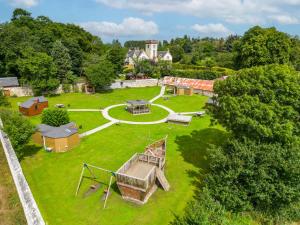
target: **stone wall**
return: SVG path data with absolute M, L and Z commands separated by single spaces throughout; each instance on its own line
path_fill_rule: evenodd
M 7 160 L 13 179 L 20 199 L 24 212 L 28 225 L 46 225 L 39 210 L 31 191 L 22 170 L 14 150 L 9 139 L 5 133 L 0 129 L 0 137 L 1 141 Z M 0 127 L 3 127 L 1 119 L 0 120 Z
M 143 79 L 139 80 L 118 80 L 111 84 L 110 88 L 114 89 L 121 88 L 131 87 L 132 88 L 142 87 L 155 86 L 161 85 L 161 81 L 159 81 L 156 79 Z

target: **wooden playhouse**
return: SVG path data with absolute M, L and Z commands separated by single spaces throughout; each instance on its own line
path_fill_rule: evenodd
M 170 187 L 168 182 L 165 177 L 164 172 L 166 156 L 166 138 L 165 138 L 146 147 L 144 153 L 136 153 L 124 164 L 121 167 L 115 174 L 117 182 L 118 187 L 122 195 L 123 199 L 131 201 L 140 204 L 146 203 L 149 198 L 156 190 L 158 184 L 166 191 L 168 191 Z
M 35 143 L 39 144 L 44 146 L 45 150 L 49 151 L 58 152 L 64 152 L 69 150 L 78 145 L 80 141 L 80 138 L 78 132 L 78 128 L 77 128 L 75 123 L 71 122 L 71 123 L 66 124 L 59 127 L 54 127 L 44 124 L 42 124 L 38 125 L 36 133 L 33 135 L 33 139 Z
M 40 97 L 35 97 L 31 98 L 24 102 L 19 105 L 19 110 L 23 115 L 28 116 L 32 116 L 36 115 L 41 114 L 44 109 L 48 107 L 48 100 L 43 96 L 38 96 Z

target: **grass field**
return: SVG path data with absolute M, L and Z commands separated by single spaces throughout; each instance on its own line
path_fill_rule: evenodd
M 210 127 L 210 117 L 206 116 L 202 118 L 194 118 L 191 124 L 187 127 L 173 124 L 141 125 L 131 125 L 121 124 L 112 126 L 92 135 L 83 138 L 80 145 L 68 152 L 59 154 L 47 153 L 37 146 L 33 145 L 27 146 L 29 150 L 21 162 L 22 167 L 43 216 L 49 225 L 56 225 L 60 224 L 69 225 L 122 225 L 166 225 L 174 218 L 174 214 L 181 214 L 187 202 L 192 199 L 195 189 L 199 184 L 199 177 L 204 173 L 207 167 L 206 152 L 209 144 L 221 144 L 227 134 L 219 127 Z M 170 192 L 165 192 L 160 189 L 150 198 L 147 204 L 140 206 L 124 201 L 114 182 L 112 187 L 113 191 L 108 200 L 107 207 L 104 211 L 101 199 L 105 185 L 95 193 L 86 198 L 82 196 L 93 182 L 88 179 L 84 179 L 78 196 L 74 197 L 83 162 L 106 168 L 115 171 L 136 152 L 143 152 L 145 146 L 168 134 L 166 166 L 166 176 L 171 186 Z M 96 103 L 102 102 L 102 107 L 112 104 L 119 104 L 128 99 L 150 99 L 159 93 L 159 88 L 139 88 L 137 89 L 125 89 L 110 93 L 93 95 L 75 94 L 68 94 L 53 98 L 49 98 L 50 104 L 71 102 L 71 105 L 77 108 L 92 108 L 96 107 Z M 202 109 L 207 98 L 200 96 L 182 96 L 171 98 L 167 101 L 160 99 L 155 102 L 165 105 L 176 111 L 196 111 Z M 109 174 L 105 174 L 94 171 L 99 176 L 99 180 L 107 184 L 109 180 Z M 99 122 L 94 119 L 89 120 L 83 113 L 78 116 L 81 121 Z M 75 99 L 85 99 L 81 105 Z M 92 102 L 89 107 L 87 102 Z M 95 102 L 95 98 L 100 99 Z
M 0 200 L 0 225 L 27 225 L 26 221 L 20 201 L 9 169 L 4 152 L 2 148 L 2 145 L 0 143 Z
M 110 110 L 109 111 L 109 115 L 114 118 L 120 120 L 133 121 L 140 122 L 144 122 L 155 121 L 163 119 L 167 117 L 169 113 L 166 110 L 156 106 L 151 106 L 150 109 L 151 109 L 150 113 L 137 115 L 134 115 L 125 110 L 125 106 L 118 106 L 120 107 L 113 108 Z

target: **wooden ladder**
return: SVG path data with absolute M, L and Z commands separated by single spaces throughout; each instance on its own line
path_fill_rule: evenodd
M 162 187 L 165 191 L 169 191 L 170 187 L 170 186 L 163 172 L 163 171 L 158 168 L 156 168 L 156 170 L 157 178 Z

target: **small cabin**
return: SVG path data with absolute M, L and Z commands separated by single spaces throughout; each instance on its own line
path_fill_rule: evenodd
M 168 182 L 164 174 L 165 163 L 166 153 L 166 138 L 147 146 L 144 153 L 136 153 L 124 164 L 121 167 L 116 173 L 116 178 L 118 187 L 122 195 L 123 199 L 139 204 L 145 204 L 153 193 L 157 190 L 157 185 L 159 185 L 166 191 L 168 191 L 170 187 Z
M 0 78 L 0 87 L 2 90 L 4 95 L 7 96 L 12 96 L 14 91 L 13 92 L 14 88 L 15 88 L 19 87 L 19 83 L 17 77 L 4 77 Z
M 175 87 L 176 91 L 176 94 L 179 95 L 189 95 L 189 96 L 193 95 L 193 88 L 188 86 L 177 86 Z
M 23 115 L 28 116 L 32 116 L 37 115 L 42 113 L 43 109 L 48 107 L 48 100 L 43 96 L 38 96 L 40 97 L 35 97 L 31 98 L 24 102 L 19 105 L 19 110 Z
M 71 123 L 66 124 L 59 127 L 55 127 L 44 124 L 42 124 L 38 125 L 36 133 L 33 135 L 33 139 L 35 143 L 39 144 L 44 146 L 45 150 L 49 151 L 58 152 L 65 152 L 71 149 L 76 146 L 80 143 L 80 138 L 78 132 L 78 128 L 77 128 L 75 123 L 71 122 Z
M 136 115 L 141 114 L 145 114 L 150 113 L 150 102 L 143 100 L 130 100 L 126 102 L 127 106 L 126 105 L 126 110 L 132 114 Z

